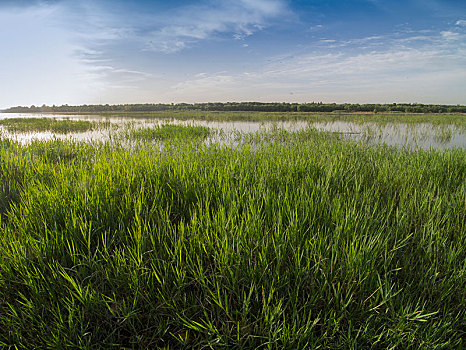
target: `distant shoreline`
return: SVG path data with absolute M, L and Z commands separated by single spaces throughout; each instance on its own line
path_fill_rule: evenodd
M 94 113 L 141 113 L 156 112 L 177 111 L 186 112 L 190 111 L 203 112 L 248 112 L 311 113 L 360 113 L 364 114 L 377 113 L 412 113 L 419 114 L 432 113 L 436 114 L 447 113 L 466 113 L 466 106 L 462 105 L 443 105 L 411 103 L 373 104 L 357 104 L 343 103 L 345 104 L 315 102 L 309 103 L 272 103 L 250 102 L 230 102 L 222 103 L 202 103 L 188 104 L 184 103 L 172 104 L 152 104 L 86 105 L 68 106 L 70 105 L 52 106 L 18 106 L 5 109 L 0 112 L 5 113 L 77 113 L 81 114 Z

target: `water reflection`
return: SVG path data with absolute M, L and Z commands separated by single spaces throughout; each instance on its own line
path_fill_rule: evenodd
M 69 139 L 80 141 L 92 140 L 107 141 L 116 137 L 123 128 L 136 128 L 149 127 L 168 123 L 182 125 L 206 126 L 219 132 L 209 141 L 225 143 L 229 138 L 233 143 L 238 134 L 247 133 L 265 132 L 275 129 L 284 129 L 290 131 L 296 131 L 310 127 L 327 132 L 338 133 L 348 138 L 367 142 L 371 144 L 384 143 L 391 146 L 408 146 L 426 149 L 466 148 L 466 129 L 452 125 L 440 126 L 425 123 L 417 124 L 387 123 L 383 124 L 371 123 L 357 123 L 345 121 L 322 122 L 294 121 L 259 122 L 255 121 L 219 121 L 189 120 L 141 118 L 89 115 L 61 115 L 39 114 L 8 114 L 0 113 L 0 119 L 13 118 L 54 118 L 58 120 L 83 120 L 97 122 L 110 122 L 114 127 L 78 133 L 58 134 L 47 132 L 10 133 L 0 126 L 0 135 L 26 144 L 32 140 Z

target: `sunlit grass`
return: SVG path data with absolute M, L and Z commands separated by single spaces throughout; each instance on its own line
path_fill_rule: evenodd
M 295 133 L 278 129 L 251 135 L 238 135 L 238 145 L 175 143 L 170 135 L 159 148 L 136 142 L 130 149 L 115 143 L 78 143 L 67 141 L 34 142 L 26 146 L 7 140 L 0 141 L 0 346 L 23 348 L 216 348 L 447 349 L 464 348 L 466 307 L 466 248 L 466 150 L 429 151 L 370 146 L 309 128 Z

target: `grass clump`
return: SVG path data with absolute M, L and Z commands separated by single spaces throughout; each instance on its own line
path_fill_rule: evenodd
M 439 142 L 450 142 L 453 136 L 453 130 L 447 126 L 442 125 L 442 126 L 437 127 L 435 134 L 435 139 Z
M 89 143 L 71 159 L 39 157 L 51 144 L 45 141 L 24 146 L 14 143 L 0 143 L 1 218 L 0 229 L 0 346 L 26 348 L 230 348 L 429 349 L 464 348 L 466 307 L 466 226 L 466 154 L 464 150 L 431 151 L 369 147 L 365 144 L 342 140 L 338 136 L 309 131 L 271 135 L 267 141 L 236 147 L 182 143 L 177 147 L 150 148 L 142 142 L 129 149 Z M 79 149 L 78 144 L 62 140 L 64 149 Z
M 160 141 L 169 140 L 204 139 L 209 136 L 211 131 L 208 127 L 188 125 L 162 124 L 164 125 L 154 125 L 154 127 L 150 127 L 126 130 L 125 135 L 128 139 L 145 140 L 147 141 L 156 140 Z
M 78 120 L 58 120 L 50 118 L 11 118 L 0 120 L 0 125 L 5 127 L 8 132 L 14 132 L 18 133 L 23 132 L 50 132 L 66 134 L 66 133 L 91 131 L 100 127 L 109 126 L 104 122 L 94 122 Z

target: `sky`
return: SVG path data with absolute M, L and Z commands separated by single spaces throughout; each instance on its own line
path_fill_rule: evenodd
M 140 0 L 0 0 L 0 108 L 31 105 L 211 102 L 243 101 L 280 102 L 394 103 L 466 104 L 466 1 L 460 0 L 220 0 L 179 1 Z

